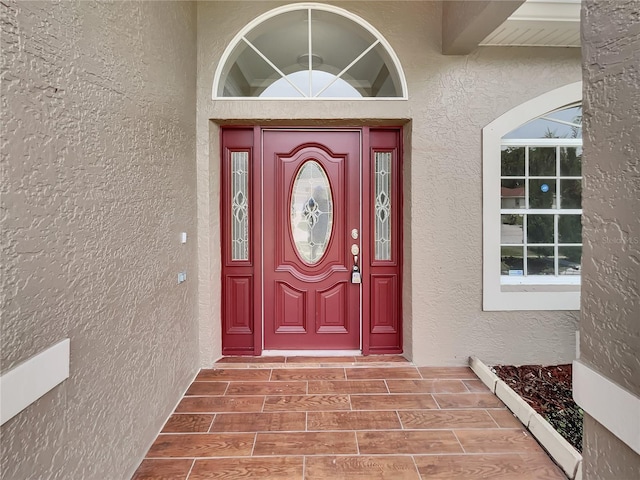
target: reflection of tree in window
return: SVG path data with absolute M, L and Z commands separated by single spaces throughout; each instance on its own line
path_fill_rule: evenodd
M 582 228 L 581 221 L 581 215 L 562 215 L 559 219 L 558 225 L 559 243 L 581 243 L 581 232 Z
M 575 275 L 580 273 L 581 247 L 582 165 L 581 129 L 582 115 L 581 106 L 572 106 L 555 111 L 526 123 L 505 135 L 501 149 L 501 274 L 506 275 L 518 275 L 518 271 L 524 269 L 524 275 Z M 521 247 L 519 239 L 511 234 L 514 228 L 504 228 L 517 225 L 524 217 L 525 233 Z M 522 213 L 515 214 L 514 208 L 521 208 Z M 520 207 L 520 198 L 525 200 Z
M 553 243 L 554 235 L 554 219 L 553 215 L 528 215 L 527 230 L 527 239 L 528 243 Z

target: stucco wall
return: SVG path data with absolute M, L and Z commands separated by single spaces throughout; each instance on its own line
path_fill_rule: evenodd
M 216 122 L 255 121 L 284 121 L 288 123 L 326 125 L 329 118 L 348 125 L 375 119 L 391 124 L 406 123 L 412 143 L 405 146 L 408 178 L 405 190 L 405 281 L 411 281 L 404 294 L 405 327 L 410 344 L 404 348 L 418 364 L 446 365 L 465 364 L 469 355 L 477 355 L 488 362 L 541 363 L 570 362 L 574 357 L 578 312 L 482 312 L 482 232 L 481 129 L 508 109 L 552 89 L 580 80 L 580 53 L 578 49 L 481 48 L 468 56 L 442 56 L 441 51 L 441 3 L 435 2 L 330 2 L 363 18 L 379 30 L 391 44 L 403 65 L 409 88 L 409 101 L 252 101 L 210 100 L 215 69 L 225 47 L 245 24 L 283 2 L 206 2 L 198 5 L 198 197 L 199 236 L 207 261 L 199 264 L 210 271 L 201 273 L 201 291 L 213 292 L 209 298 L 201 297 L 201 333 L 202 364 L 207 365 L 220 355 L 219 316 L 219 241 L 217 179 L 210 170 L 219 163 Z
M 1 368 L 3 373 L 65 337 L 71 340 L 70 378 L 2 426 L 1 472 L 5 479 L 128 479 L 198 368 L 197 339 L 195 105 L 195 5 L 190 3 L 138 2 L 17 2 L 2 2 L 2 263 L 2 313 Z M 185 284 L 177 285 L 177 273 L 185 269 L 190 276 Z M 179 235 L 184 230 L 190 237 L 186 245 L 180 244 Z
M 636 395 L 640 396 L 640 282 L 640 30 L 640 5 L 634 0 L 588 1 L 583 2 L 582 22 L 584 85 L 584 232 L 584 246 L 581 335 L 581 359 L 592 368 Z M 586 479 L 609 479 L 632 478 L 640 471 L 640 457 L 591 417 L 585 419 L 584 472 Z

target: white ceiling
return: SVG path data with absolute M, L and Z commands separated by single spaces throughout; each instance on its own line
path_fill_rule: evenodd
M 558 47 L 580 47 L 580 0 L 528 0 L 519 7 L 507 20 L 481 42 L 480 46 L 535 46 Z

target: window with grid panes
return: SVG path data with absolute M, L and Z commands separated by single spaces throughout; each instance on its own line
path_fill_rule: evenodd
M 580 276 L 582 251 L 581 230 L 582 177 L 581 172 L 582 150 L 581 126 L 582 122 L 582 110 L 579 104 L 563 108 L 540 117 L 525 124 L 502 137 L 500 164 L 500 272 L 503 284 L 529 283 L 532 278 L 543 284 L 547 278 L 555 284 L 560 277 Z

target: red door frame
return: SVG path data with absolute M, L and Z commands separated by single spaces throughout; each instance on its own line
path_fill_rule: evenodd
M 258 126 L 221 127 L 221 175 L 220 204 L 222 271 L 222 303 L 221 310 L 223 355 L 261 355 L 263 342 L 262 333 L 263 312 L 262 285 L 262 191 L 262 127 Z M 402 127 L 360 127 L 356 128 L 310 128 L 317 130 L 360 130 L 362 142 L 362 187 L 361 264 L 363 273 L 361 342 L 363 355 L 402 353 L 402 216 L 403 210 L 402 183 Z M 251 246 L 248 260 L 232 261 L 230 244 L 231 226 L 230 204 L 231 156 L 232 152 L 247 152 L 249 156 L 249 241 Z M 374 161 L 376 152 L 390 152 L 392 159 L 392 259 L 387 261 L 372 260 L 372 254 L 375 250 L 373 229 L 375 212 Z M 282 130 L 294 130 L 290 126 Z
M 263 266 L 263 345 L 265 349 L 314 350 L 361 350 L 361 285 L 350 283 L 353 261 L 350 250 L 353 244 L 360 246 L 361 239 L 351 239 L 351 229 L 361 230 L 361 130 L 275 129 L 263 129 L 262 143 L 263 153 Z M 294 186 L 300 170 L 311 161 L 317 162 L 329 181 L 333 205 L 332 226 L 324 255 L 314 264 L 308 264 L 302 260 L 290 227 Z M 328 206 L 328 202 L 320 201 L 320 205 Z

